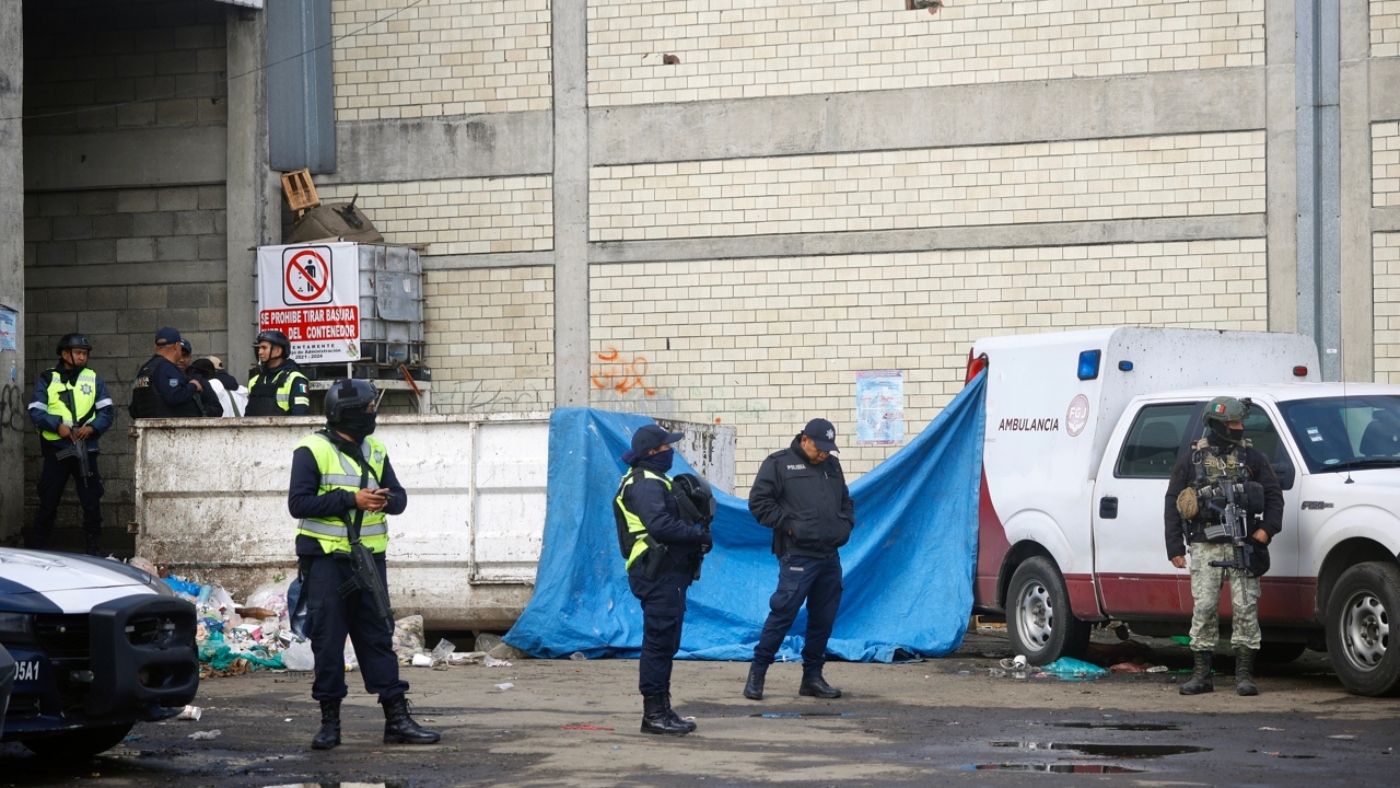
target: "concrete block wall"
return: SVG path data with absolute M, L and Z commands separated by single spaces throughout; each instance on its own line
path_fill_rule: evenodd
M 1373 233 L 1374 323 L 1377 350 L 1375 362 L 1375 383 L 1400 383 L 1400 232 Z
M 1400 0 L 1369 0 L 1371 58 L 1400 57 Z
M 838 232 L 1000 224 L 1261 213 L 1265 202 L 1264 132 L 1240 132 L 904 150 L 593 167 L 590 191 L 590 241 L 817 232 Z
M 1220 0 L 1184 3 L 1173 0 L 1059 0 L 950 3 L 936 14 L 905 10 L 902 0 L 820 2 L 729 0 L 660 4 L 641 0 L 591 0 L 588 5 L 590 102 L 595 106 L 697 101 L 1091 77 L 1259 65 L 1264 63 L 1264 0 Z M 667 54 L 679 61 L 666 64 Z
M 330 185 L 317 190 L 323 203 L 348 201 L 358 195 L 357 203 L 380 231 L 397 243 L 423 245 L 425 255 L 473 254 L 540 251 L 552 249 L 552 203 L 551 178 L 545 175 L 494 178 L 457 178 L 427 181 Z
M 332 36 L 337 39 L 333 58 L 337 121 L 396 119 L 548 109 L 550 101 L 549 0 L 426 0 L 393 16 L 386 24 L 372 24 L 405 6 L 398 0 L 332 0 Z
M 1400 120 L 1372 124 L 1372 147 L 1373 207 L 1400 206 Z
M 436 412 L 457 413 L 546 411 L 554 406 L 553 271 L 548 267 L 429 271 L 425 278 L 425 335 L 433 377 L 432 401 Z

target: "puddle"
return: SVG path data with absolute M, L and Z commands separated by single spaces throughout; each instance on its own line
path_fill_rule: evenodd
M 991 742 L 992 747 L 1023 749 L 1021 750 L 1065 750 L 1093 756 L 1136 758 L 1152 758 L 1180 754 L 1206 752 L 1212 748 L 1187 745 L 1155 744 L 1129 744 L 1012 742 L 1011 741 Z
M 1182 729 L 1179 724 L 1165 723 L 1125 723 L 1065 721 L 1052 723 L 1037 723 L 1050 727 L 1056 727 L 1080 729 L 1110 730 L 1143 732 L 1166 731 L 1173 731 Z
M 1042 772 L 1068 774 L 1118 774 L 1141 773 L 1146 770 L 1114 765 L 1082 764 L 1052 763 L 1002 763 L 998 764 L 979 764 L 962 767 L 963 770 L 994 770 L 1032 772 Z
M 1315 759 L 1320 756 L 1309 754 L 1284 754 L 1279 751 L 1270 751 L 1248 750 L 1249 753 L 1261 754 L 1273 757 L 1291 759 Z
M 769 713 L 755 713 L 746 715 L 751 718 L 801 718 L 824 717 L 853 717 L 854 713 L 822 712 L 810 712 L 800 713 L 796 712 L 778 713 L 771 712 Z

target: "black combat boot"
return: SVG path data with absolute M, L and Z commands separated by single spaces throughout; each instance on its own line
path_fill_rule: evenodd
M 690 732 L 690 728 L 682 721 L 678 719 L 673 719 L 666 702 L 666 695 L 652 695 L 643 697 L 644 703 L 644 714 L 640 730 L 642 733 L 672 735 L 684 735 Z
M 313 739 L 311 747 L 317 750 L 324 750 L 331 749 L 341 744 L 340 699 L 320 700 L 321 714 L 321 727 Z
M 688 732 L 693 732 L 699 727 L 695 722 L 683 719 L 679 714 L 675 712 L 671 705 L 671 696 L 669 692 L 663 695 L 667 713 L 673 720 L 686 727 Z
M 747 678 L 743 694 L 745 698 L 752 700 L 761 700 L 763 695 L 767 666 L 752 662 Z
M 809 675 L 804 675 L 799 691 L 801 696 L 811 696 L 829 699 L 842 697 L 841 690 L 828 684 L 820 673 Z
M 1257 650 L 1245 648 L 1236 648 L 1236 657 L 1237 694 L 1241 696 L 1257 696 L 1259 692 L 1254 680 L 1253 671 Z
M 408 701 L 403 694 L 394 698 L 382 702 L 385 716 L 384 743 L 433 744 L 439 742 L 440 733 L 422 728 L 410 716 Z
M 101 556 L 101 542 L 100 535 L 85 534 L 86 543 L 85 554 L 91 556 Z
M 1213 681 L 1211 676 L 1213 652 L 1207 651 L 1193 651 L 1194 664 L 1192 674 L 1189 680 L 1179 687 L 1179 695 L 1194 695 L 1213 691 Z

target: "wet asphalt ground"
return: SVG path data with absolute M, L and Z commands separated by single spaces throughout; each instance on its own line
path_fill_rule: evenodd
M 584 662 L 519 660 L 509 667 L 405 668 L 418 720 L 443 732 L 442 743 L 424 748 L 381 744 L 382 715 L 351 673 L 342 747 L 317 753 L 307 747 L 318 722 L 308 674 L 262 673 L 204 681 L 200 692 L 201 720 L 138 725 L 128 740 L 103 756 L 54 762 L 31 756 L 19 744 L 0 745 L 0 786 L 250 786 L 374 784 L 410 788 L 446 786 L 643 785 L 671 786 L 790 785 L 1194 785 L 1400 785 L 1400 700 L 1349 696 L 1330 673 L 1326 655 L 1310 651 L 1293 663 L 1262 667 L 1259 698 L 1237 698 L 1229 660 L 1219 659 L 1215 693 L 1187 699 L 1177 693 L 1178 672 L 1113 675 L 1092 682 L 999 673 L 999 660 L 1010 655 L 1004 636 L 971 633 L 954 656 L 901 665 L 829 664 L 826 676 L 847 695 L 831 702 L 797 696 L 798 665 L 774 665 L 762 703 L 740 697 L 746 664 L 678 662 L 674 679 L 675 707 L 701 727 L 683 739 L 639 734 L 640 700 L 635 693 L 635 662 L 622 660 Z M 1111 657 L 1117 648 L 1178 671 L 1189 667 L 1189 652 L 1171 641 L 1136 639 L 1127 647 L 1105 632 L 1095 643 Z M 190 734 L 215 730 L 218 738 L 195 741 Z

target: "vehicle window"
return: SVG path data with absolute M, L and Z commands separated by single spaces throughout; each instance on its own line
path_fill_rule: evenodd
M 1169 478 L 1177 458 L 1185 430 L 1198 406 L 1196 402 L 1147 405 L 1137 414 L 1121 452 L 1115 473 L 1119 478 Z
M 1363 395 L 1350 397 L 1332 397 L 1278 403 L 1289 430 L 1298 444 L 1311 472 L 1334 471 L 1363 467 L 1393 467 L 1400 464 L 1400 397 L 1388 395 Z
M 1254 448 L 1266 456 L 1272 463 L 1287 459 L 1286 451 L 1281 449 L 1281 443 L 1279 435 L 1271 420 L 1265 412 L 1255 406 L 1243 422 L 1244 430 L 1244 437 L 1249 440 Z

